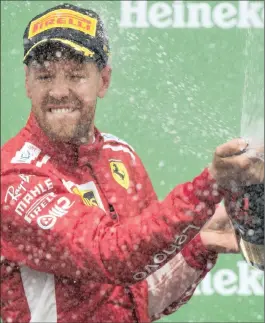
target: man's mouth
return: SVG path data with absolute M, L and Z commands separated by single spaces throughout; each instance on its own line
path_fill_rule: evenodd
M 50 108 L 49 111 L 50 112 L 54 114 L 66 113 L 70 113 L 74 111 L 76 109 L 70 108 Z

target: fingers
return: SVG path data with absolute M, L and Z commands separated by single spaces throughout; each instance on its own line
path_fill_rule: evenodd
M 228 215 L 224 206 L 220 205 L 215 211 L 214 215 L 211 218 L 203 227 L 202 230 L 205 231 L 212 231 L 229 232 L 233 231 L 233 227 L 230 219 Z
M 254 184 L 260 184 L 264 179 L 264 147 L 260 146 L 255 149 L 248 146 L 249 142 L 241 138 L 234 139 L 218 147 L 215 152 L 212 164 L 209 167 L 209 172 L 221 187 L 227 188 L 235 191 L 242 186 L 248 186 Z
M 214 251 L 218 253 L 237 253 L 239 252 L 239 248 L 236 236 L 234 232 L 226 233 L 227 232 L 206 231 L 208 232 L 202 231 L 201 230 L 200 234 L 202 242 L 207 249 Z
M 224 158 L 221 160 L 220 161 L 220 166 L 223 167 L 227 168 L 228 171 L 232 170 L 232 169 L 240 171 L 243 171 L 249 168 L 251 161 L 248 156 L 246 153 L 236 156 Z
M 248 157 L 252 159 L 253 160 L 260 160 L 264 161 L 264 147 L 259 147 L 255 148 L 251 148 L 247 149 L 246 153 Z
M 241 138 L 237 138 L 239 139 L 234 139 L 224 144 L 219 146 L 216 150 L 215 153 L 218 157 L 225 158 L 231 156 L 240 154 L 245 150 L 248 145 L 248 142 L 245 140 Z
M 222 157 L 224 158 L 216 157 L 215 160 L 215 166 L 219 171 L 219 175 L 226 176 L 229 174 L 231 175 L 234 173 L 241 172 L 248 169 L 251 163 L 251 161 L 246 153 L 239 155 L 235 155 L 232 157 Z M 222 174 L 220 172 L 221 170 Z

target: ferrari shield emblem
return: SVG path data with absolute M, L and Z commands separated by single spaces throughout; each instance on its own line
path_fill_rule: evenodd
M 127 190 L 129 187 L 129 176 L 127 170 L 125 166 L 122 162 L 118 161 L 112 161 L 111 163 L 110 161 L 110 166 L 113 177 L 116 181 L 116 182 Z

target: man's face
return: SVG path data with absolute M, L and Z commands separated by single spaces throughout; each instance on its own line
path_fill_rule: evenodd
M 109 85 L 110 79 L 110 69 L 107 67 L 100 71 L 95 63 L 91 62 L 81 63 L 75 60 L 61 58 L 57 60 L 47 61 L 42 64 L 32 63 L 26 69 L 26 86 L 27 94 L 32 103 L 32 110 L 40 126 L 47 135 L 53 140 L 63 142 L 70 142 L 78 144 L 86 143 L 90 142 L 93 136 L 95 112 L 97 97 L 103 98 Z

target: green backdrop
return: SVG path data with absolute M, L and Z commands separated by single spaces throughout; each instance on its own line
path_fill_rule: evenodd
M 98 102 L 97 113 L 97 126 L 100 130 L 112 133 L 129 142 L 136 150 L 141 157 L 153 181 L 156 190 L 161 200 L 178 183 L 192 179 L 210 162 L 215 146 L 240 135 L 240 125 L 245 77 L 245 67 L 250 62 L 255 63 L 256 67 L 247 77 L 260 82 L 252 82 L 252 95 L 260 95 L 262 83 L 264 72 L 263 60 L 264 50 L 264 6 L 258 1 L 262 8 L 252 7 L 253 3 L 233 1 L 195 1 L 202 8 L 198 17 L 193 2 L 153 1 L 127 1 L 127 5 L 119 1 L 67 1 L 99 11 L 106 23 L 111 42 L 113 75 L 111 88 L 106 98 Z M 222 255 L 216 266 L 199 287 L 191 301 L 174 314 L 163 318 L 163 322 L 263 322 L 264 282 L 263 273 L 248 266 L 239 255 Z M 1 1 L 1 44 L 2 48 L 1 67 L 1 140 L 2 144 L 17 133 L 25 123 L 30 110 L 30 103 L 25 95 L 24 82 L 22 36 L 28 21 L 43 10 L 63 2 L 55 1 Z M 253 36 L 252 51 L 247 52 L 245 48 L 249 31 Z M 128 6 L 135 6 L 137 11 L 134 15 Z M 251 103 L 249 109 L 251 115 Z

